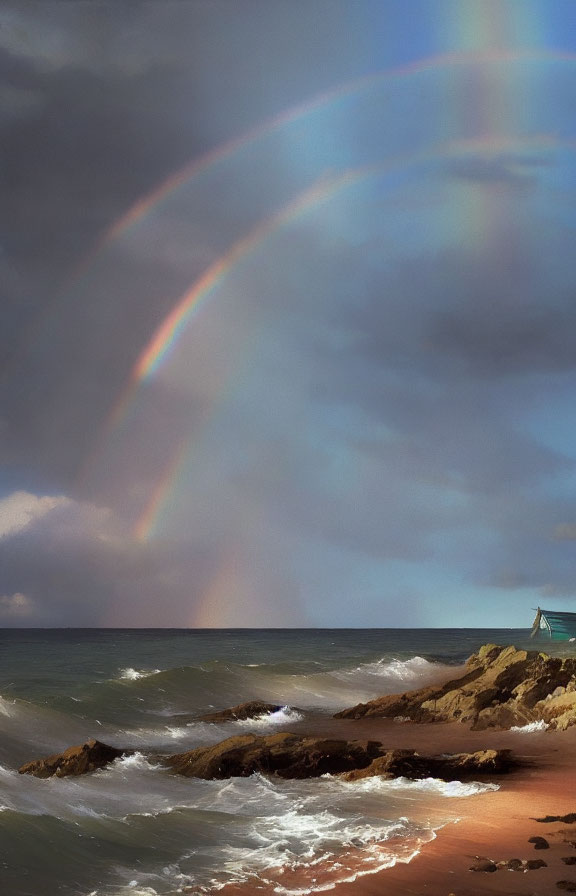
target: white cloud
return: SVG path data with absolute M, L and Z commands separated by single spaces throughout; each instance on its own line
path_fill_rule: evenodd
M 0 618 L 7 619 L 12 619 L 25 618 L 31 615 L 33 608 L 33 603 L 27 596 L 19 592 L 9 595 L 4 595 L 0 596 Z
M 39 496 L 23 491 L 17 491 L 0 500 L 0 539 L 9 535 L 13 535 L 27 528 L 34 522 L 42 518 L 57 508 L 67 507 L 72 503 L 70 499 L 64 496 Z

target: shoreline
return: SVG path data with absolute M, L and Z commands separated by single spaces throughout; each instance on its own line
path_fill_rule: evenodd
M 573 881 L 576 888 L 576 866 L 567 866 L 560 859 L 576 855 L 576 849 L 564 841 L 576 838 L 576 824 L 542 823 L 533 819 L 551 815 L 562 815 L 576 811 L 576 788 L 572 788 L 570 778 L 574 773 L 573 758 L 576 753 L 576 727 L 560 732 L 470 731 L 457 723 L 439 723 L 430 725 L 406 724 L 395 727 L 409 729 L 405 732 L 379 731 L 382 738 L 397 740 L 399 746 L 410 743 L 414 748 L 465 750 L 488 748 L 510 748 L 526 763 L 525 767 L 492 780 L 500 785 L 500 790 L 476 796 L 461 819 L 440 829 L 409 863 L 397 863 L 392 867 L 349 883 L 338 884 L 330 892 L 337 896 L 434 896 L 480 896 L 486 894 L 505 896 L 543 896 L 562 892 L 555 884 L 561 880 Z M 495 873 L 469 871 L 476 855 L 497 861 L 513 859 L 543 859 L 548 867 L 525 872 L 518 872 L 500 868 Z M 544 837 L 550 843 L 550 849 L 538 850 L 527 840 L 534 836 Z
M 524 763 L 522 768 L 501 776 L 486 776 L 478 779 L 500 785 L 499 790 L 476 795 L 461 813 L 452 800 L 446 814 L 459 817 L 437 830 L 433 839 L 422 845 L 409 862 L 398 861 L 391 867 L 357 876 L 354 880 L 334 884 L 322 890 L 336 896 L 484 896 L 547 896 L 564 892 L 555 885 L 562 880 L 573 882 L 576 890 L 576 865 L 564 865 L 562 857 L 576 857 L 576 848 L 565 841 L 576 840 L 576 824 L 537 822 L 537 818 L 576 812 L 576 788 L 572 788 L 573 758 L 576 753 L 576 727 L 567 730 L 526 733 L 498 730 L 471 731 L 462 723 L 398 723 L 382 719 L 351 720 L 309 719 L 291 727 L 294 733 L 319 734 L 362 739 L 378 739 L 391 748 L 412 748 L 429 753 L 472 751 L 488 748 L 511 749 Z M 477 856 L 498 861 L 543 859 L 548 867 L 522 872 L 500 868 L 494 872 L 474 872 L 469 869 Z M 304 896 L 322 891 L 312 889 L 304 873 L 295 872 L 278 878 L 278 883 Z M 219 891 L 224 896 L 247 896 L 251 893 L 271 893 L 273 888 L 252 882 L 245 885 L 228 884 Z M 363 868 L 361 854 L 350 851 L 345 862 L 351 877 Z M 549 849 L 537 850 L 528 840 L 535 836 L 544 837 L 549 843 Z

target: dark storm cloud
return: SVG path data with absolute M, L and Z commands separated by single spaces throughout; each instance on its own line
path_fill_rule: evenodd
M 509 507 L 498 522 L 500 542 L 497 551 L 482 559 L 471 572 L 474 579 L 479 583 L 483 582 L 496 589 L 508 590 L 533 589 L 545 597 L 574 597 L 574 561 L 573 538 L 551 537 L 552 527 L 546 529 L 546 522 L 559 517 L 558 508 L 550 508 L 548 501 L 535 499 L 523 502 L 521 498 L 510 496 Z
M 156 325 L 162 312 L 166 312 L 183 286 L 170 270 L 142 264 L 123 280 L 119 267 L 115 267 L 114 290 L 108 295 L 102 282 L 103 295 L 94 294 L 89 304 L 70 302 L 55 309 L 51 307 L 26 334 L 26 345 L 5 364 L 5 374 L 0 384 L 0 393 L 5 435 L 1 450 L 5 462 L 29 463 L 53 478 L 55 483 L 69 480 L 76 472 L 80 461 L 118 397 L 140 348 Z M 160 404 L 165 408 L 171 403 L 179 404 L 178 396 Z M 86 296 L 86 286 L 78 289 Z
M 42 75 L 33 62 L 15 53 L 0 47 L 0 72 L 3 86 L 9 85 L 13 88 L 20 89 L 24 91 L 42 91 L 43 87 L 43 82 Z M 0 126 L 3 120 L 0 116 Z
M 39 466 L 51 483 L 66 485 L 82 461 L 87 446 L 120 389 L 134 361 L 169 308 L 210 261 L 273 206 L 294 195 L 290 176 L 253 157 L 257 187 L 247 171 L 239 183 L 230 172 L 220 172 L 219 190 L 196 209 L 197 232 L 190 231 L 190 205 L 182 211 L 180 234 L 176 217 L 171 232 L 160 228 L 154 245 L 137 258 L 126 249 L 105 254 L 107 270 L 95 287 L 93 271 L 70 282 L 70 275 L 82 257 L 115 219 L 157 184 L 186 163 L 282 109 L 354 73 L 354 47 L 342 51 L 336 39 L 345 4 L 281 5 L 210 3 L 5 3 L 0 13 L 0 74 L 15 98 L 2 119 L 2 204 L 0 210 L 0 271 L 2 278 L 0 345 L 2 456 Z
M 530 407 L 536 394 L 547 394 L 550 377 L 573 372 L 576 365 L 576 314 L 565 285 L 572 277 L 572 256 L 566 252 L 554 309 L 548 290 L 529 258 L 529 240 L 508 254 L 491 244 L 473 253 L 461 250 L 409 259 L 370 276 L 360 259 L 362 249 L 350 250 L 334 261 L 332 315 L 316 330 L 309 314 L 299 344 L 309 380 L 310 406 L 305 417 L 284 415 L 285 434 L 245 455 L 255 458 L 254 467 L 242 469 L 244 487 L 272 506 L 294 526 L 346 548 L 379 556 L 420 560 L 438 555 L 438 543 L 454 544 L 447 563 L 458 563 L 477 585 L 528 587 L 566 587 L 574 569 L 569 552 L 555 548 L 551 535 L 559 520 L 570 518 L 570 498 L 545 497 L 548 483 L 573 472 L 573 460 L 560 450 L 554 450 L 518 424 L 518 408 Z M 459 332 L 445 326 L 455 320 L 471 320 Z M 564 234 L 557 235 L 557 246 L 563 246 Z
M 540 306 L 526 307 L 515 310 L 500 302 L 483 308 L 477 306 L 455 311 L 438 312 L 431 327 L 430 339 L 439 350 L 454 358 L 459 358 L 468 366 L 487 376 L 512 375 L 516 374 L 573 370 L 576 366 L 576 314 L 573 307 L 553 310 Z
M 575 273 L 570 233 L 559 231 L 554 238 L 559 260 L 557 285 L 547 281 L 540 272 L 530 235 L 502 233 L 502 243 L 473 251 L 453 250 L 400 262 L 361 287 L 361 312 L 351 311 L 347 326 L 355 336 L 359 356 L 377 365 L 398 365 L 440 381 L 452 378 L 455 373 L 470 380 L 527 374 L 566 371 L 576 368 L 576 305 L 573 300 L 573 287 L 567 285 Z
M 564 288 L 556 298 L 558 312 L 538 310 L 546 301 L 545 289 L 529 259 L 530 241 L 508 254 L 491 243 L 473 252 L 458 250 L 417 256 L 373 270 L 362 246 L 329 253 L 311 229 L 291 233 L 282 258 L 287 272 L 279 286 L 274 252 L 269 260 L 258 258 L 235 284 L 255 304 L 258 294 L 250 278 L 257 273 L 259 289 L 280 316 L 282 337 L 269 344 L 266 362 L 258 361 L 259 391 L 250 408 L 243 405 L 227 422 L 234 435 L 234 450 L 218 447 L 224 492 L 239 488 L 247 501 L 255 498 L 280 525 L 373 557 L 424 560 L 435 556 L 435 539 L 454 540 L 458 532 L 468 532 L 472 543 L 477 537 L 476 529 L 496 532 L 503 549 L 491 546 L 485 557 L 506 566 L 506 553 L 517 531 L 538 556 L 536 545 L 568 510 L 560 504 L 533 503 L 534 519 L 548 522 L 535 533 L 526 532 L 524 493 L 572 471 L 572 461 L 518 425 L 512 409 L 532 403 L 536 376 L 545 390 L 548 377 L 571 370 L 572 320 L 569 295 Z M 448 342 L 438 325 L 447 318 L 471 315 L 477 327 L 477 346 L 470 326 L 470 345 L 462 338 Z M 503 581 L 478 559 L 469 572 L 476 582 Z M 330 297 L 329 310 L 309 303 L 311 290 Z M 464 543 L 451 559 L 458 563 L 476 552 Z M 566 254 L 565 280 L 570 280 L 571 255 Z M 510 514 L 499 504 L 502 498 L 510 502 Z
M 219 295 L 211 329 L 200 322 L 150 381 L 140 385 L 111 427 L 105 424 L 140 354 L 164 317 L 208 265 L 321 174 L 429 145 L 435 77 L 424 73 L 411 100 L 409 88 L 361 96 L 297 130 L 248 149 L 237 164 L 221 164 L 200 184 L 179 192 L 154 215 L 107 245 L 76 279 L 69 276 L 83 256 L 128 207 L 180 167 L 284 109 L 379 66 L 366 60 L 367 32 L 348 29 L 351 5 L 337 0 L 278 2 L 153 2 L 4 3 L 0 13 L 0 72 L 4 73 L 0 274 L 3 284 L 0 326 L 0 454 L 14 477 L 21 474 L 38 494 L 74 494 L 78 501 L 0 539 L 0 618 L 96 625 L 124 606 L 126 622 L 184 624 L 232 555 L 250 556 L 254 572 L 244 592 L 274 596 L 274 620 L 287 621 L 281 602 L 300 614 L 288 572 L 307 558 L 310 578 L 321 580 L 327 595 L 339 576 L 324 565 L 324 545 L 336 546 L 355 574 L 366 563 L 439 561 L 481 587 L 564 589 L 573 574 L 570 500 L 544 496 L 547 485 L 572 471 L 572 460 L 517 421 L 524 410 L 576 370 L 573 233 L 530 218 L 531 202 L 545 194 L 549 157 L 526 153 L 478 154 L 394 172 L 347 205 L 327 206 L 326 216 L 291 222 L 290 235 L 244 263 Z M 190 463 L 169 494 L 170 510 L 154 545 L 135 544 L 133 528 L 182 450 Z M 491 221 L 472 235 L 445 237 L 454 212 L 473 210 L 478 196 Z M 393 4 L 385 4 L 389 43 L 393 44 Z M 559 104 L 574 90 L 565 82 Z
M 22 121 L 12 123 L 3 136 L 3 215 L 1 221 L 3 241 L 6 251 L 28 271 L 28 263 L 45 281 L 32 282 L 30 286 L 49 288 L 106 225 L 166 174 L 183 164 L 206 145 L 196 135 L 193 119 L 183 114 L 189 102 L 175 71 L 163 70 L 132 78 L 113 73 L 98 76 L 78 68 L 65 68 L 41 76 L 41 99 Z

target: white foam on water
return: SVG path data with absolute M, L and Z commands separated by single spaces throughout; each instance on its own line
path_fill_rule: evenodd
M 499 785 L 491 783 L 477 782 L 465 782 L 455 781 L 447 782 L 441 779 L 430 777 L 414 780 L 403 777 L 385 779 L 379 776 L 371 776 L 352 782 L 348 782 L 332 778 L 337 787 L 348 787 L 366 793 L 382 793 L 398 791 L 413 791 L 438 795 L 443 797 L 458 798 L 468 797 L 499 790 Z M 331 776 L 323 776 L 327 779 Z
M 272 726 L 294 723 L 302 720 L 304 716 L 296 710 L 287 705 L 282 707 L 278 710 L 270 713 L 265 713 L 251 719 L 237 720 L 233 723 L 236 726 L 250 728 L 265 728 Z
M 0 714 L 1 714 L 7 717 L 13 717 L 16 711 L 16 701 L 10 701 L 0 695 Z
M 100 771 L 98 774 L 105 775 L 109 772 L 114 773 L 119 770 L 124 771 L 154 771 L 162 767 L 159 763 L 154 763 L 142 753 L 138 751 L 132 754 L 120 757 L 113 762 L 108 768 Z
M 389 659 L 384 658 L 374 662 L 362 664 L 352 670 L 339 670 L 332 673 L 335 677 L 345 681 L 352 679 L 376 679 L 379 686 L 385 682 L 392 686 L 428 682 L 432 683 L 454 673 L 454 668 L 438 663 L 431 662 L 420 656 L 402 660 L 397 658 Z
M 550 727 L 544 720 L 534 721 L 523 726 L 513 726 L 510 730 L 515 732 L 526 733 L 533 733 L 545 731 Z
M 374 777 L 352 782 L 329 776 L 304 780 L 283 780 L 260 775 L 216 781 L 183 778 L 173 775 L 151 758 L 139 753 L 120 758 L 103 770 L 79 778 L 37 779 L 0 767 L 0 804 L 24 813 L 52 815 L 86 826 L 108 819 L 125 823 L 127 838 L 132 830 L 137 843 L 146 831 L 147 842 L 154 843 L 155 836 L 166 837 L 166 817 L 171 815 L 174 832 L 182 832 L 190 824 L 192 846 L 186 853 L 169 857 L 160 867 L 143 872 L 117 867 L 118 887 L 99 885 L 96 896 L 143 896 L 172 894 L 188 886 L 215 890 L 235 880 L 250 889 L 250 883 L 282 896 L 320 892 L 333 888 L 337 883 L 380 871 L 399 862 L 408 862 L 449 818 L 437 798 L 431 815 L 427 808 L 421 821 L 406 818 L 406 805 L 397 797 L 410 792 L 410 814 L 417 818 L 417 806 L 431 798 L 470 797 L 499 788 L 493 784 L 446 782 L 431 778 L 418 781 Z M 202 825 L 203 834 L 200 846 L 195 842 L 194 826 Z M 200 866 L 194 863 L 198 851 Z
M 251 851 L 235 848 L 226 848 L 220 874 L 212 880 L 213 889 L 220 889 L 225 883 L 236 882 L 247 885 L 246 892 L 251 893 L 250 885 L 284 896 L 302 896 L 331 890 L 338 884 L 381 871 L 400 862 L 408 862 L 417 855 L 422 844 L 436 837 L 432 826 L 426 829 L 412 824 L 406 817 L 393 822 L 382 819 L 367 825 L 359 818 L 345 819 L 329 810 L 305 816 L 297 810 L 260 821 L 253 827 L 254 847 Z
M 303 715 L 289 706 L 285 706 L 275 712 L 263 714 L 252 719 L 240 720 L 232 720 L 220 723 L 190 722 L 185 725 L 164 725 L 160 727 L 153 727 L 117 730 L 114 735 L 114 741 L 117 745 L 128 748 L 139 744 L 144 748 L 161 748 L 172 749 L 175 743 L 184 750 L 216 743 L 236 734 L 240 728 L 263 733 L 268 730 L 272 731 L 281 726 L 295 723 L 303 719 Z
M 175 745 L 180 749 L 192 749 L 197 747 L 216 743 L 228 736 L 223 725 L 218 727 L 212 724 L 199 722 L 183 725 L 164 725 L 160 727 L 143 727 L 131 729 L 120 729 L 114 732 L 113 741 L 115 745 L 125 748 L 141 747 L 143 749 L 162 749 L 173 750 Z M 230 734 L 234 733 L 232 723 L 228 723 Z
M 159 669 L 149 670 L 138 670 L 131 667 L 128 667 L 120 670 L 120 679 L 133 681 L 152 676 L 163 672 Z
M 385 658 L 346 669 L 341 668 L 305 674 L 279 675 L 268 683 L 265 691 L 261 690 L 260 695 L 262 699 L 276 700 L 280 698 L 286 703 L 308 708 L 337 709 L 367 701 L 386 694 L 391 694 L 441 682 L 455 675 L 457 667 L 432 662 L 420 656 L 414 656 L 407 659 Z
M 428 673 L 434 669 L 438 664 L 433 663 L 420 656 L 415 656 L 406 660 L 393 659 L 389 660 L 382 659 L 372 663 L 362 664 L 354 671 L 376 675 L 380 677 L 394 678 L 400 681 L 405 681 Z

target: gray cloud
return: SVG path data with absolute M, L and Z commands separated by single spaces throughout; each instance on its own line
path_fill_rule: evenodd
M 0 272 L 3 282 L 0 328 L 0 453 L 8 471 L 6 491 L 22 487 L 73 502 L 0 540 L 0 617 L 12 624 L 25 617 L 37 624 L 129 622 L 186 624 L 210 594 L 216 619 L 285 625 L 305 618 L 306 584 L 312 581 L 327 619 L 332 591 L 353 590 L 370 566 L 372 594 L 380 595 L 390 565 L 399 564 L 393 586 L 416 607 L 428 594 L 424 569 L 449 571 L 473 588 L 564 590 L 575 577 L 571 546 L 575 502 L 560 486 L 574 470 L 570 448 L 530 419 L 534 408 L 555 399 L 576 371 L 575 265 L 570 225 L 551 224 L 546 203 L 564 174 L 550 153 L 479 153 L 419 164 L 408 157 L 428 147 L 444 111 L 433 74 L 422 73 L 412 94 L 408 82 L 369 91 L 254 144 L 215 166 L 102 247 L 75 278 L 70 273 L 116 218 L 173 171 L 283 109 L 361 73 L 376 66 L 364 61 L 364 43 L 345 29 L 351 4 L 333 0 L 310 3 L 166 3 L 5 3 L 0 13 L 0 66 L 6 87 L 2 133 L 5 179 L 0 224 Z M 222 276 L 153 376 L 132 392 L 123 414 L 110 425 L 110 411 L 122 395 L 136 360 L 166 315 L 201 273 L 236 244 L 237 258 L 230 277 Z M 395 164 L 298 216 L 245 253 L 237 244 L 256 224 L 320 178 L 394 157 Z M 165 497 L 155 541 L 140 544 L 132 532 L 181 453 L 185 462 Z M 256 601 L 270 595 L 268 615 L 259 617 Z M 561 82 L 564 104 L 574 86 Z M 453 213 L 472 208 L 468 223 Z M 422 579 L 401 579 L 417 568 Z
M 437 347 L 453 357 L 460 357 L 469 366 L 488 376 L 511 375 L 528 371 L 573 370 L 576 366 L 576 335 L 574 331 L 574 311 L 567 308 L 555 311 L 541 306 L 514 310 L 501 303 L 487 304 L 487 307 L 473 307 L 459 311 L 438 312 L 431 330 L 431 338 Z
M 238 615 L 233 625 L 290 625 L 303 618 L 298 592 L 284 575 L 278 598 L 284 596 L 285 602 L 273 602 L 267 610 L 253 603 L 253 595 L 279 585 L 278 578 L 264 566 L 246 578 L 234 569 L 234 562 L 227 562 L 224 570 L 223 559 L 231 554 L 229 546 L 206 538 L 166 540 L 150 544 L 134 541 L 124 522 L 111 511 L 94 505 L 62 498 L 48 498 L 22 493 L 1 502 L 0 511 L 13 504 L 29 510 L 29 518 L 0 538 L 0 559 L 4 592 L 0 597 L 0 621 L 6 625 L 113 625 L 131 625 L 136 618 L 142 626 L 192 625 L 197 614 L 204 613 L 202 624 L 209 624 L 210 614 L 215 625 L 224 622 L 224 611 L 233 612 L 236 605 Z
M 452 159 L 444 165 L 444 169 L 449 177 L 483 185 L 494 185 L 515 192 L 523 193 L 535 187 L 538 181 L 538 175 L 533 169 L 549 166 L 549 161 L 543 157 L 525 156 L 520 156 L 513 154 L 504 154 L 495 156 L 486 157 L 470 155 Z
M 3 276 L 0 329 L 0 419 L 3 460 L 14 465 L 37 464 L 46 484 L 67 487 L 82 463 L 89 445 L 141 350 L 166 312 L 207 265 L 264 215 L 294 196 L 295 177 L 255 152 L 243 171 L 220 170 L 201 192 L 180 195 L 167 213 L 157 214 L 141 241 L 109 246 L 95 267 L 89 264 L 80 277 L 69 277 L 80 259 L 118 216 L 166 177 L 202 153 L 326 85 L 353 75 L 354 54 L 344 52 L 327 37 L 335 34 L 346 6 L 332 3 L 309 9 L 271 8 L 249 2 L 236 10 L 229 5 L 166 3 L 42 3 L 5 3 L 0 14 L 0 72 L 14 99 L 0 124 L 3 131 L 3 200 L 0 212 L 0 272 Z M 303 27 L 303 14 L 319 27 Z M 263 28 L 271 39 L 259 40 Z

